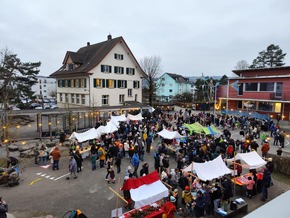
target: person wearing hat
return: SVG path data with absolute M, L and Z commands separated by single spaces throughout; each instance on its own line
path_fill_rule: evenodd
M 269 150 L 270 150 L 270 148 L 268 140 L 264 140 L 264 142 L 261 148 L 262 154 L 262 158 L 266 158 Z
M 172 196 L 170 196 L 170 201 L 168 201 L 164 204 L 163 211 L 164 209 L 164 213 L 166 216 L 164 217 L 170 218 L 174 218 L 174 214 L 177 210 L 176 207 L 174 203 L 176 202 L 176 199 Z
M 182 197 L 183 201 L 182 201 L 185 205 L 190 202 L 192 201 L 192 196 L 190 191 L 190 187 L 189 186 L 185 186 L 185 189 L 182 193 Z

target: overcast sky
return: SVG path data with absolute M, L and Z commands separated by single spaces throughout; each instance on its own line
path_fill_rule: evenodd
M 279 45 L 283 52 L 287 54 L 285 59 L 286 65 L 290 66 L 290 0 L 284 0 L 145 0 L 61 0 L 2 0 L 0 16 L 0 50 L 7 48 L 17 55 L 22 61 L 31 62 L 41 61 L 40 75 L 48 76 L 60 67 L 67 51 L 76 51 L 88 42 L 92 44 L 106 40 L 110 32 L 114 38 L 122 35 L 138 61 L 144 57 L 157 55 L 161 57 L 163 72 L 177 73 L 186 76 L 200 76 L 229 75 L 233 75 L 231 72 L 239 60 L 245 60 L 250 64 L 257 56 L 259 52 L 266 49 L 268 45 L 273 44 Z

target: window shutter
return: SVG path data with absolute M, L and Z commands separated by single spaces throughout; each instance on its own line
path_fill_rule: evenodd
M 135 75 L 135 69 L 133 68 L 132 67 L 133 75 Z
M 117 88 L 117 80 L 114 80 L 114 88 Z
M 86 88 L 87 87 L 86 80 L 85 78 L 84 80 L 84 87 Z
M 129 68 L 126 68 L 126 73 L 128 76 L 129 72 Z
M 111 66 L 109 66 L 109 71 L 111 74 L 112 71 Z
M 121 74 L 124 74 L 124 69 L 125 68 L 121 67 Z
M 109 79 L 106 79 L 106 88 L 109 88 Z
M 116 60 L 117 58 L 117 54 L 115 52 L 114 57 Z
M 93 79 L 93 87 L 96 88 L 96 79 Z
M 140 88 L 140 81 L 136 82 L 138 83 L 138 88 Z
M 104 72 L 104 65 L 101 65 L 101 72 Z
M 118 80 L 118 88 L 122 87 L 121 86 L 121 80 Z
M 125 80 L 125 88 L 127 88 L 127 80 Z
M 68 87 L 71 87 L 71 80 L 68 80 Z
M 61 83 L 59 79 L 58 82 L 58 87 L 61 87 Z
M 114 73 L 117 73 L 117 67 L 115 65 L 114 69 Z
M 65 80 L 62 80 L 62 87 L 65 87 Z
M 102 79 L 102 86 L 103 88 L 106 87 L 106 80 L 104 79 Z

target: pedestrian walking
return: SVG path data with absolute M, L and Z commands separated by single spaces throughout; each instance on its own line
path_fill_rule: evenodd
M 69 163 L 69 169 L 70 175 L 65 179 L 69 180 L 73 175 L 75 180 L 76 178 L 77 180 L 77 172 L 76 174 L 77 169 L 77 165 L 76 161 L 73 156 L 68 157 L 70 158 Z
M 137 171 L 138 171 L 139 163 L 140 162 L 138 152 L 135 152 L 132 158 L 132 165 L 134 169 L 133 174 L 136 178 L 138 178 Z

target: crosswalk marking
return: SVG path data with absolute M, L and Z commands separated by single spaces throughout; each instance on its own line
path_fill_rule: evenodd
M 69 175 L 71 173 L 68 173 L 59 177 L 56 177 L 45 173 L 39 172 L 40 173 L 36 173 L 36 175 L 40 176 L 53 181 L 56 181 L 64 177 Z

